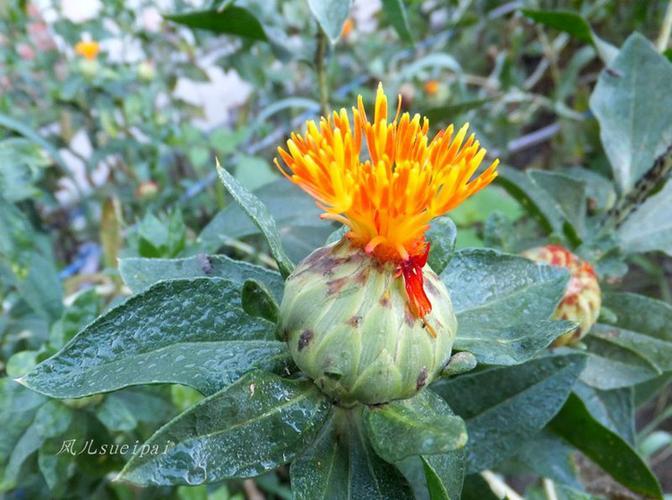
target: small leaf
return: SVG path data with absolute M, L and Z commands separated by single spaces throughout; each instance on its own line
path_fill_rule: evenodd
M 336 226 L 319 218 L 321 212 L 310 197 L 305 195 L 298 186 L 283 179 L 279 179 L 254 191 L 254 195 L 266 206 L 276 222 L 285 249 L 292 260 L 298 261 L 304 258 L 316 248 L 323 245 L 329 234 L 333 232 Z M 215 252 L 229 241 L 259 234 L 260 230 L 236 203 L 230 203 L 211 220 L 199 235 L 198 242 L 203 252 Z
M 241 292 L 241 299 L 243 310 L 249 315 L 265 319 L 275 324 L 278 320 L 278 306 L 268 290 L 260 283 L 254 280 L 247 280 L 243 285 Z
M 210 255 L 200 254 L 195 256 L 181 259 L 168 259 L 140 258 L 132 257 L 120 259 L 119 268 L 120 273 L 126 285 L 135 293 L 140 292 L 162 280 L 181 279 L 201 277 L 221 277 L 242 285 L 246 279 L 253 279 L 267 286 L 277 301 L 282 299 L 284 283 L 279 273 L 245 262 L 232 259 L 224 255 Z
M 256 17 L 245 8 L 234 6 L 229 6 L 221 10 L 207 10 L 168 15 L 164 16 L 167 19 L 186 26 L 193 28 L 206 30 L 221 34 L 229 34 L 261 41 L 267 41 L 267 37 L 263 27 Z
M 206 394 L 216 392 L 256 366 L 275 371 L 283 369 L 288 360 L 286 344 L 274 340 L 274 325 L 268 321 L 250 316 L 241 309 L 239 285 L 223 279 L 198 278 L 191 280 L 177 280 L 161 282 L 112 309 L 85 328 L 60 351 L 40 364 L 19 381 L 37 391 L 57 398 L 76 398 L 133 385 L 153 383 L 177 383 L 191 386 Z
M 469 437 L 467 448 L 468 472 L 475 472 L 489 468 L 515 453 L 526 441 L 542 429 L 557 413 L 567 398 L 585 363 L 585 356 L 578 354 L 543 357 L 529 361 L 521 365 L 510 367 L 492 368 L 451 379 L 441 379 L 430 387 L 444 398 L 455 412 L 465 420 Z
M 435 273 L 440 274 L 444 270 L 453 254 L 457 235 L 457 229 L 454 223 L 449 217 L 442 216 L 436 218 L 431 222 L 430 227 L 426 234 L 428 240 L 430 244 L 430 250 L 428 260 L 429 265 Z
M 600 338 L 590 334 L 582 340 L 587 347 L 588 356 L 585 370 L 580 377 L 582 381 L 592 387 L 602 390 L 608 390 L 628 387 L 652 379 L 660 373 L 644 358 L 631 350 L 610 342 L 608 338 Z
M 246 375 L 234 384 L 203 400 L 165 425 L 145 443 L 162 453 L 134 455 L 121 472 L 120 478 L 142 485 L 164 485 L 213 483 L 229 478 L 258 476 L 292 460 L 314 437 L 328 416 L 331 405 L 311 381 L 290 381 L 268 373 L 256 371 Z
M 414 455 L 426 455 L 440 454 L 464 447 L 467 441 L 466 429 L 462 419 L 453 415 L 447 404 L 437 395 L 429 391 L 422 391 L 413 398 L 392 402 L 380 407 L 364 409 L 365 426 L 373 447 L 378 455 L 388 462 L 397 462 Z
M 383 10 L 387 18 L 401 39 L 408 44 L 413 44 L 413 36 L 409 25 L 406 11 L 403 0 L 383 0 Z
M 340 36 L 344 22 L 348 18 L 352 3 L 352 0 L 308 0 L 308 4 L 313 15 L 317 20 L 321 27 L 332 43 L 336 42 Z
M 574 392 L 582 401 L 593 417 L 603 425 L 620 436 L 630 444 L 634 446 L 635 440 L 634 415 L 634 400 L 632 388 L 624 388 L 604 391 L 593 388 L 580 382 L 575 385 Z
M 590 100 L 590 106 L 600 124 L 600 135 L 604 149 L 611 163 L 614 177 L 621 193 L 628 193 L 653 165 L 654 161 L 672 142 L 672 121 L 667 110 L 672 109 L 672 93 L 667 91 L 672 85 L 672 64 L 663 57 L 647 39 L 635 32 L 627 39 L 618 55 L 611 65 L 601 73 Z
M 466 249 L 456 253 L 442 273 L 441 278 L 449 290 L 459 326 L 455 349 L 471 351 L 480 362 L 495 364 L 515 364 L 529 359 L 549 345 L 553 339 L 569 330 L 571 326 L 569 322 L 555 322 L 549 320 L 564 292 L 568 277 L 567 272 L 561 268 L 539 265 L 519 256 L 506 254 L 487 249 Z
M 573 236 L 583 237 L 585 227 L 585 218 L 587 206 L 586 189 L 585 182 L 564 174 L 556 172 L 549 172 L 531 169 L 527 171 L 528 175 L 532 178 L 534 182 L 547 192 L 554 202 L 566 221 L 570 224 L 574 231 Z
M 563 227 L 564 215 L 559 207 L 552 197 L 528 175 L 524 172 L 508 167 L 499 167 L 499 174 L 497 182 L 503 186 L 509 193 L 523 205 L 528 212 L 539 220 L 547 231 L 562 235 Z
M 324 426 L 316 440 L 293 463 L 290 469 L 290 474 L 293 494 L 297 500 L 311 500 L 317 498 L 344 499 L 412 499 L 413 497 L 408 484 L 394 466 L 381 460 L 372 449 L 362 428 L 360 407 L 349 410 L 334 407 L 332 416 Z
M 559 437 L 545 429 L 525 442 L 510 461 L 515 465 L 519 465 L 536 474 L 550 479 L 557 482 L 580 488 L 581 484 L 577 478 L 578 471 L 575 463 L 574 450 Z
M 421 458 L 425 474 L 430 500 L 456 500 L 461 498 L 461 493 L 465 470 L 464 459 L 464 450 L 460 450 L 444 454 L 423 456 Z
M 217 162 L 217 170 L 221 180 L 227 190 L 231 195 L 247 214 L 251 218 L 267 239 L 271 252 L 277 263 L 281 274 L 286 278 L 292 271 L 294 266 L 283 250 L 276 224 L 276 223 L 266 208 L 256 196 L 243 187 L 225 170 Z
M 594 33 L 586 20 L 578 14 L 568 11 L 546 11 L 526 9 L 522 9 L 523 14 L 536 22 L 567 33 L 580 41 L 594 45 L 603 61 L 608 64 L 611 62 L 619 50 L 600 38 Z
M 634 492 L 650 497 L 662 499 L 662 493 L 658 481 L 642 459 L 621 437 L 595 420 L 588 411 L 585 405 L 577 395 L 571 395 L 559 413 L 553 420 L 550 425 L 551 430 L 565 439 L 597 464 L 617 481 Z
M 641 295 L 630 293 L 605 293 L 603 297 L 603 306 L 616 313 L 612 325 L 598 324 L 594 326 L 589 336 L 584 339 L 590 354 L 586 371 L 582 376 L 582 380 L 593 387 L 604 390 L 628 387 L 656 377 L 663 372 L 672 370 L 672 335 L 668 327 L 672 320 L 672 307 L 667 303 Z

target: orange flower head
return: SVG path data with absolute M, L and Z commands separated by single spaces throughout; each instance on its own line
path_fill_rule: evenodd
M 100 46 L 98 42 L 94 41 L 79 41 L 75 46 L 75 52 L 79 55 L 83 57 L 88 60 L 95 60 L 98 55 L 100 51 Z
M 401 99 L 399 95 L 396 115 L 389 120 L 387 99 L 380 83 L 376 95 L 373 121 L 369 121 L 360 95 L 357 107 L 352 107 L 352 121 L 345 109 L 333 113 L 331 118 L 322 117 L 319 122 L 307 121 L 305 134 L 292 133 L 286 148 L 277 149 L 288 170 L 283 169 L 278 160 L 274 160 L 277 167 L 286 177 L 314 198 L 324 212 L 321 217 L 343 223 L 350 229 L 346 236 L 351 242 L 382 262 L 394 262 L 404 276 L 410 307 L 416 316 L 422 317 L 432 309 L 423 289 L 422 272 L 429 248 L 425 235 L 431 220 L 449 211 L 486 186 L 497 176 L 497 159 L 479 175 L 475 175 L 486 153 L 472 133 L 467 139 L 468 123 L 455 132 L 452 125 L 429 138 L 429 121 L 418 114 L 400 113 Z M 362 143 L 366 144 L 366 153 L 362 154 Z

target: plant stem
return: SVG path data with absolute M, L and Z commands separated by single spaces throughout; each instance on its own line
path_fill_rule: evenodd
M 317 74 L 319 90 L 319 98 L 321 111 L 322 115 L 326 117 L 329 111 L 329 91 L 325 64 L 325 60 L 327 48 L 327 38 L 320 26 L 318 24 L 317 33 L 317 43 L 314 62 Z
M 555 488 L 554 482 L 551 479 L 545 478 L 543 480 L 543 486 L 546 497 L 549 500 L 558 500 L 557 494 Z
M 616 204 L 607 214 L 607 218 L 605 228 L 619 227 L 625 221 L 629 215 L 639 207 L 651 194 L 660 183 L 663 180 L 672 172 L 672 145 L 670 145 L 664 153 L 657 158 L 649 171 L 639 180 L 631 191 L 623 195 Z
M 656 45 L 659 51 L 659 52 L 663 52 L 667 47 L 670 37 L 672 33 L 672 0 L 669 0 L 668 4 Z
M 481 476 L 485 479 L 492 491 L 500 498 L 507 498 L 511 500 L 523 500 L 523 498 L 496 474 L 489 470 L 485 470 L 481 472 Z

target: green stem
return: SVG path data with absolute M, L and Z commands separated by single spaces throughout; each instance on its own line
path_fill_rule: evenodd
M 322 115 L 326 117 L 329 111 L 329 91 L 325 62 L 327 47 L 327 38 L 322 29 L 318 25 L 317 32 L 317 43 L 314 62 L 318 79 L 320 107 Z

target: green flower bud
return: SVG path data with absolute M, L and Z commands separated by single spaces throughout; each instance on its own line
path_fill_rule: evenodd
M 280 332 L 288 342 L 292 357 L 301 370 L 313 379 L 321 390 L 340 404 L 347 406 L 357 403 L 378 404 L 411 397 L 428 384 L 439 374 L 449 360 L 457 328 L 457 323 L 447 288 L 427 265 L 423 268 L 424 288 L 432 304 L 432 311 L 423 318 L 415 317 L 409 307 L 403 280 L 392 262 L 382 263 L 344 240 L 315 251 L 299 264 L 287 281 L 283 300 L 280 309 Z

